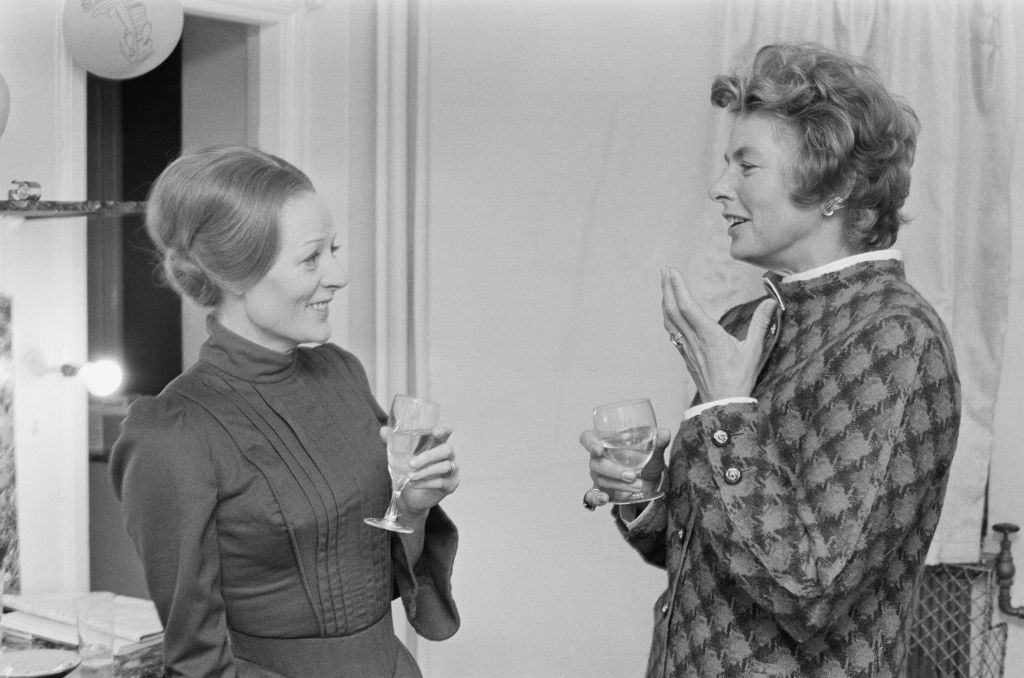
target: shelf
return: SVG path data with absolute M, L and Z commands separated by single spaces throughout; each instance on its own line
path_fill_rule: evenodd
M 106 201 L 54 201 L 8 200 L 0 202 L 0 216 L 10 216 L 28 219 L 93 216 L 117 216 L 145 213 L 146 202 Z

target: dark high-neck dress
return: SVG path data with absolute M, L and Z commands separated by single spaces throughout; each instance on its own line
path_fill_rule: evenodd
M 456 528 L 438 506 L 429 512 L 422 556 L 412 565 L 398 536 L 364 524 L 363 517 L 383 515 L 391 492 L 380 428 L 387 417 L 373 398 L 364 369 L 353 355 L 331 344 L 282 353 L 263 348 L 225 329 L 211 315 L 199 361 L 156 396 L 134 401 L 111 455 L 111 473 L 128 528 L 144 565 L 148 587 L 165 627 L 165 662 L 170 676 L 402 676 L 419 674 L 394 634 L 390 618 L 391 600 L 400 594 L 412 626 L 427 639 L 442 640 L 458 630 L 458 614 L 451 595 L 451 569 L 457 544 Z

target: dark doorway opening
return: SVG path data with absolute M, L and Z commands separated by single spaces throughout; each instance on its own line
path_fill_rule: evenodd
M 109 355 L 121 360 L 125 373 L 124 394 L 156 394 L 181 371 L 181 303 L 177 294 L 162 282 L 154 249 L 145 229 L 143 215 L 93 219 L 88 224 L 89 356 Z M 145 201 L 152 182 L 181 149 L 181 45 L 159 66 L 142 76 L 124 81 L 112 81 L 89 75 L 87 85 L 88 114 L 87 191 L 90 200 Z

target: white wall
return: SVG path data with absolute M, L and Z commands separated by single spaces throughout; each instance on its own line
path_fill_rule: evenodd
M 23 591 L 86 590 L 89 586 L 86 392 L 78 382 L 52 374 L 40 377 L 27 366 L 28 354 L 35 353 L 44 363 L 83 362 L 86 357 L 85 288 L 85 220 L 80 218 L 25 221 L 0 217 L 0 289 L 12 296 L 14 407 L 18 516 Z M 80 200 L 85 198 L 85 77 L 74 69 L 61 44 L 58 2 L 0 2 L 0 68 L 11 89 L 11 110 L 7 128 L 0 142 L 0 186 L 4 196 L 11 180 L 30 180 L 40 182 L 45 200 Z
M 181 136 L 183 148 L 204 145 L 252 143 L 255 137 L 255 107 L 249 106 L 252 100 L 249 57 L 251 35 L 258 29 L 245 24 L 186 15 L 182 38 L 182 123 Z M 205 324 L 206 311 L 187 299 L 182 300 L 182 368 L 187 368 L 197 360 L 200 346 L 207 336 Z
M 661 424 L 674 429 L 692 391 L 661 325 L 659 267 L 665 263 L 701 270 L 700 260 L 718 262 L 729 271 L 722 234 L 708 230 L 704 242 L 681 239 L 680 219 L 699 224 L 714 207 L 704 195 L 710 172 L 680 156 L 688 109 L 706 108 L 707 71 L 716 65 L 699 63 L 702 36 L 685 34 L 671 3 L 535 3 L 507 2 L 437 2 L 429 9 L 429 274 L 431 390 L 451 424 L 464 485 L 446 503 L 462 531 L 454 588 L 463 616 L 463 629 L 450 641 L 425 647 L 427 675 L 453 677 L 641 676 L 646 662 L 654 601 L 664 586 L 664 572 L 645 565 L 618 536 L 606 509 L 588 514 L 579 503 L 589 484 L 586 455 L 576 440 L 597 403 L 640 396 L 651 397 Z

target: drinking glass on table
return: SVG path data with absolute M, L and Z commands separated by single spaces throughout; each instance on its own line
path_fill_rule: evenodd
M 657 435 L 657 426 L 653 408 L 649 400 L 645 398 L 610 403 L 596 407 L 593 412 L 593 424 L 595 433 L 601 441 L 607 456 L 627 470 L 635 472 L 638 476 L 653 454 Z M 663 496 L 663 492 L 653 488 L 635 492 L 619 491 L 609 492 L 611 504 L 625 504 L 645 502 Z
M 402 523 L 398 509 L 398 501 L 411 473 L 410 463 L 413 456 L 431 448 L 434 442 L 431 431 L 438 425 L 440 418 L 440 405 L 420 398 L 401 394 L 395 396 L 390 407 L 388 422 L 387 447 L 388 468 L 392 483 L 391 499 L 385 515 L 381 518 L 371 517 L 363 518 L 368 525 L 403 533 L 411 533 L 414 529 Z
M 114 664 L 115 622 L 115 595 L 110 592 L 92 592 L 76 598 L 74 604 L 79 642 L 79 654 L 82 662 L 79 672 L 83 677 L 96 678 L 112 678 L 115 674 Z

